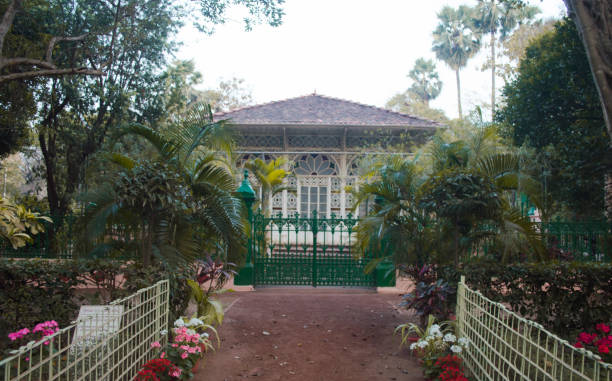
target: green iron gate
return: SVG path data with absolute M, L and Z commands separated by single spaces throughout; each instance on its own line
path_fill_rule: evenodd
M 356 243 L 354 228 L 358 221 L 349 214 L 347 218 L 338 218 L 333 214 L 328 218 L 319 218 L 315 210 L 310 218 L 300 217 L 297 213 L 292 217 L 273 216 L 268 218 L 259 212 L 253 216 L 251 245 L 254 265 L 254 285 L 293 285 L 316 286 L 375 286 L 375 273 L 365 274 L 363 269 L 371 261 L 371 256 L 355 257 Z

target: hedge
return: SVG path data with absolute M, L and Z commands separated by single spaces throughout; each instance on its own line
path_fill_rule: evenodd
M 162 265 L 155 265 L 144 268 L 140 263 L 109 260 L 46 260 L 42 259 L 22 260 L 0 259 L 0 336 L 0 357 L 9 344 L 8 333 L 26 327 L 32 328 L 35 324 L 48 320 L 56 320 L 61 327 L 67 325 L 77 317 L 80 304 L 105 304 L 112 300 L 128 295 L 143 287 L 147 287 L 162 279 L 170 279 L 170 290 L 171 322 L 183 313 L 189 301 L 190 290 L 185 279 L 195 279 L 195 268 L 188 266 L 170 268 Z M 85 291 L 85 287 L 93 288 L 95 292 Z
M 465 274 L 467 284 L 492 300 L 506 304 L 514 311 L 527 318 L 534 320 L 560 336 L 573 339 L 579 331 L 591 329 L 598 323 L 610 323 L 612 319 L 612 263 L 571 263 L 563 262 L 502 264 L 498 262 L 478 261 L 462 265 L 459 272 L 449 266 L 438 268 L 438 276 L 454 283 L 458 281 L 460 274 Z

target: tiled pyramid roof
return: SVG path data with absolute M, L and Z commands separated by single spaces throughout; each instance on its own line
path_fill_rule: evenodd
M 230 111 L 216 114 L 214 120 L 229 119 L 232 123 L 243 125 L 247 124 L 266 125 L 336 125 L 359 126 L 394 126 L 417 127 L 428 127 L 432 128 L 441 127 L 440 123 L 414 116 L 354 102 L 315 94 L 314 94 L 246 107 Z

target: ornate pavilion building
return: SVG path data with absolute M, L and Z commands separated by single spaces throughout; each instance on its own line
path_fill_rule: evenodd
M 321 217 L 333 214 L 344 218 L 352 210 L 353 204 L 352 194 L 345 192 L 345 186 L 357 186 L 359 160 L 365 155 L 395 152 L 406 152 L 406 148 L 414 144 L 420 144 L 442 127 L 439 123 L 414 116 L 340 99 L 314 94 L 247 107 L 215 115 L 215 120 L 228 119 L 238 138 L 239 166 L 251 158 L 260 157 L 266 161 L 280 157 L 285 158 L 291 175 L 287 179 L 288 187 L 296 189 L 296 193 L 284 191 L 275 195 L 270 203 L 271 213 L 275 214 L 281 213 L 286 217 L 298 212 L 302 215 L 310 215 L 315 209 Z M 362 216 L 366 211 L 367 205 L 362 205 L 352 214 Z M 251 177 L 251 184 L 256 187 L 257 181 Z

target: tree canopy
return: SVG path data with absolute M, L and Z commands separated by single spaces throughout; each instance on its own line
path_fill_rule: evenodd
M 603 190 L 604 178 L 609 169 L 607 161 L 608 138 L 596 88 L 591 75 L 588 61 L 574 23 L 566 19 L 555 25 L 554 30 L 537 39 L 528 47 L 518 69 L 516 79 L 506 85 L 503 94 L 506 105 L 499 113 L 498 120 L 506 125 L 505 134 L 513 139 L 514 144 L 535 147 L 540 153 L 540 164 L 551 198 L 565 204 L 578 216 L 600 215 L 603 210 Z

